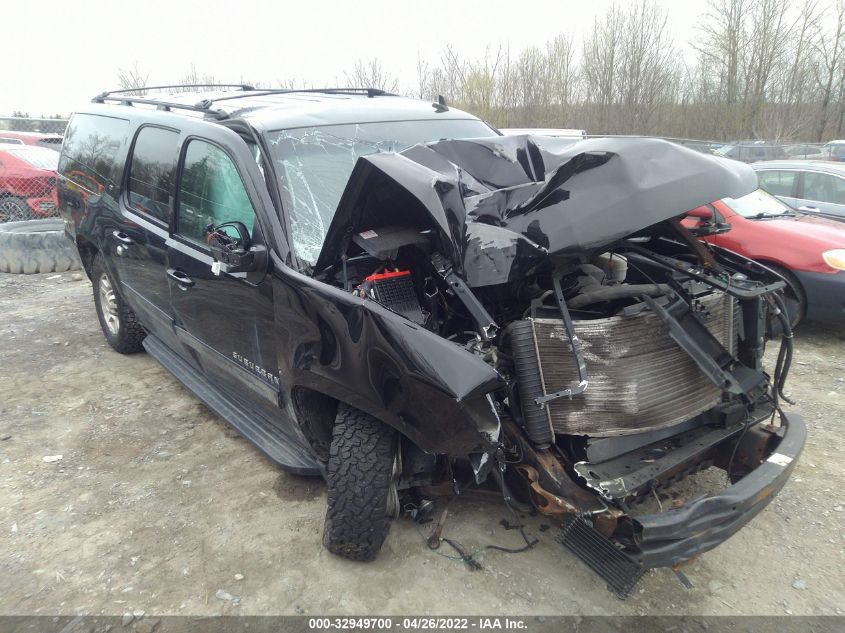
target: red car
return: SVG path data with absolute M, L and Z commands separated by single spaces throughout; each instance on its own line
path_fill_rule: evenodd
M 57 176 L 56 171 L 60 154 L 53 150 L 27 145 L 0 145 L 0 222 L 32 219 L 57 215 L 58 202 L 57 197 Z
M 687 227 L 719 232 L 702 237 L 707 241 L 757 261 L 778 272 L 788 283 L 786 302 L 794 324 L 805 318 L 815 320 L 845 320 L 845 223 L 796 211 L 765 191 L 759 190 L 738 199 L 723 199 L 688 212 L 684 223 Z
M 8 144 L 15 145 L 29 145 L 45 147 L 60 152 L 63 140 L 63 136 L 58 134 L 37 132 L 0 130 L 0 149 L 4 145 Z

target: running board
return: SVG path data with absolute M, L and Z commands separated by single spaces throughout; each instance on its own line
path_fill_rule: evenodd
M 612 542 L 595 530 L 589 522 L 581 516 L 569 518 L 555 539 L 585 563 L 607 583 L 610 590 L 620 599 L 624 600 L 645 572 L 644 568 L 615 547 Z
M 281 468 L 294 474 L 308 476 L 322 476 L 322 472 L 316 460 L 311 456 L 310 452 L 293 433 L 281 428 L 234 394 L 230 394 L 225 390 L 210 384 L 206 377 L 152 335 L 147 335 L 143 343 L 144 348 L 190 391 L 207 406 L 258 448 L 272 461 Z M 282 424 L 286 414 L 280 410 L 279 415 Z

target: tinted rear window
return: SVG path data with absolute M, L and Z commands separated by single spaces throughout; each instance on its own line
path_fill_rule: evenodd
M 171 212 L 171 204 L 173 193 L 174 174 L 176 165 L 179 134 L 172 130 L 147 126 L 140 129 L 135 141 L 129 171 L 128 196 L 130 208 L 147 214 L 165 223 L 169 223 Z
M 117 164 L 115 160 L 128 132 L 129 124 L 127 120 L 97 115 L 77 114 L 72 118 L 65 136 L 59 166 L 59 172 L 80 186 L 90 191 L 93 181 L 100 189 L 91 193 L 101 193 L 109 183 L 119 180 L 122 170 L 122 164 Z

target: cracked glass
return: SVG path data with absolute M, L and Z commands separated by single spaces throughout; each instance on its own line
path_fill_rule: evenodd
M 273 158 L 279 169 L 282 190 L 286 195 L 290 218 L 294 251 L 300 260 L 313 265 L 317 259 L 330 224 L 348 180 L 359 157 L 381 152 L 398 152 L 416 144 L 447 139 L 462 139 L 495 136 L 491 128 L 479 120 L 467 119 L 428 120 L 419 120 L 318 126 L 281 130 L 269 133 L 268 138 Z

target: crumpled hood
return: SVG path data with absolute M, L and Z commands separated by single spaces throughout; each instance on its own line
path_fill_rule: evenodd
M 437 246 L 471 287 L 498 284 L 518 279 L 548 255 L 561 256 L 591 253 L 631 234 L 696 207 L 724 197 L 741 197 L 757 188 L 757 176 L 748 165 L 719 157 L 706 155 L 663 140 L 647 138 L 601 138 L 577 141 L 533 136 L 515 136 L 484 139 L 445 141 L 411 147 L 400 153 L 375 154 L 358 159 L 332 221 L 315 267 L 318 271 L 336 262 L 352 233 L 388 225 L 407 224 L 422 230 L 435 229 Z

